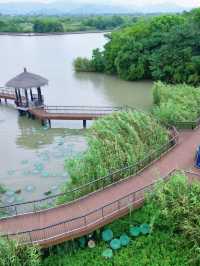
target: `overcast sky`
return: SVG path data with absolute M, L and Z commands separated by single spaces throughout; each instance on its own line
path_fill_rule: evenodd
M 78 0 L 78 2 L 87 3 L 100 3 L 104 2 L 108 4 L 109 3 L 117 4 L 121 4 L 128 5 L 126 4 L 133 5 L 137 5 L 141 6 L 151 4 L 160 4 L 164 3 L 171 4 L 169 3 L 177 4 L 181 6 L 194 7 L 200 7 L 200 0 L 111 0 L 107 1 L 103 0 Z M 47 2 L 45 3 L 61 1 L 63 2 L 65 1 L 67 4 L 68 0 L 57 0 L 58 1 L 50 0 L 0 0 L 0 3 L 17 2 Z M 77 0 L 72 1 L 75 3 L 76 1 Z

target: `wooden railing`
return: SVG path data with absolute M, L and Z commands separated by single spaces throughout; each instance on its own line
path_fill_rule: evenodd
M 115 184 L 133 176 L 136 175 L 154 162 L 161 158 L 162 156 L 166 154 L 169 150 L 174 148 L 178 142 L 179 137 L 179 133 L 177 132 L 176 128 L 172 127 L 171 130 L 171 136 L 170 140 L 158 149 L 152 152 L 146 156 L 143 160 L 138 162 L 134 164 L 115 171 L 106 176 L 95 179 L 95 180 L 77 188 L 69 191 L 41 199 L 37 200 L 3 206 L 0 207 L 1 218 L 16 216 L 21 214 L 34 213 L 39 212 L 44 209 L 50 209 L 55 207 L 57 200 L 64 196 L 65 197 L 69 196 L 73 198 L 73 200 L 77 199 L 81 199 L 84 195 L 88 195 L 91 191 L 95 192 L 105 188 L 113 184 Z
M 15 98 L 15 93 L 14 89 L 2 87 L 0 87 L 0 95 L 3 95 L 7 96 L 5 95 L 14 96 Z
M 70 237 L 74 239 L 76 235 L 80 236 L 85 234 L 91 230 L 95 230 L 95 228 L 99 228 L 111 220 L 109 218 L 118 217 L 128 212 L 130 208 L 138 207 L 144 200 L 146 194 L 154 189 L 155 184 L 161 180 L 167 180 L 173 175 L 176 170 L 174 168 L 168 175 L 136 191 L 130 193 L 125 196 L 118 199 L 99 208 L 85 214 L 81 216 L 70 219 L 65 220 L 59 223 L 38 229 L 29 230 L 13 234 L 7 234 L 0 236 L 9 239 L 15 239 L 25 244 L 35 244 L 48 245 L 48 241 L 50 244 L 52 243 L 60 238 L 64 241 L 64 239 L 70 239 Z
M 44 109 L 45 111 L 50 113 L 69 114 L 103 114 L 101 115 L 109 114 L 113 112 L 121 111 L 126 110 L 132 110 L 132 108 L 127 106 L 121 107 L 102 106 L 45 106 Z

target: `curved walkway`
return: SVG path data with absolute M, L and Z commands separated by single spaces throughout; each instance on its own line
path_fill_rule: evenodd
M 147 168 L 139 174 L 106 189 L 89 195 L 81 200 L 78 200 L 67 205 L 63 205 L 54 209 L 46 210 L 37 213 L 27 214 L 1 220 L 0 221 L 0 232 L 3 234 L 14 234 L 9 236 L 9 238 L 16 238 L 25 243 L 38 243 L 43 246 L 47 246 L 59 243 L 63 241 L 87 234 L 95 229 L 99 228 L 117 218 L 123 215 L 129 211 L 128 205 L 133 205 L 137 207 L 142 204 L 145 191 L 151 189 L 153 183 L 161 177 L 163 177 L 167 175 L 175 169 L 189 169 L 193 164 L 195 151 L 200 142 L 200 128 L 194 131 L 182 132 L 180 135 L 180 143 L 171 151 L 151 166 Z

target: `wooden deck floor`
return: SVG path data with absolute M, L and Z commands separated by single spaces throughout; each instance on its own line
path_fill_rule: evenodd
M 188 169 L 193 168 L 194 159 L 194 155 L 197 147 L 200 143 L 200 129 L 193 131 L 184 132 L 180 134 L 180 142 L 176 148 L 167 154 L 160 160 L 154 163 L 152 166 L 147 168 L 137 176 L 131 177 L 125 181 L 101 191 L 92 194 L 87 196 L 82 200 L 78 200 L 70 204 L 63 205 L 56 208 L 42 211 L 38 213 L 27 214 L 1 220 L 0 221 L 0 233 L 12 233 L 17 235 L 10 236 L 10 238 L 16 238 L 24 242 L 29 242 L 38 243 L 43 246 L 48 246 L 63 242 L 63 241 L 87 234 L 121 216 L 128 212 L 128 202 L 133 203 L 135 208 L 142 204 L 144 192 L 142 189 L 151 184 L 160 178 L 166 175 L 174 169 Z M 141 189 L 141 194 L 140 192 L 134 193 Z
M 31 109 L 28 111 L 38 119 L 41 120 L 92 120 L 96 119 L 105 115 L 104 113 L 67 113 L 57 113 L 49 112 L 44 109 L 40 108 L 33 108 L 35 109 Z

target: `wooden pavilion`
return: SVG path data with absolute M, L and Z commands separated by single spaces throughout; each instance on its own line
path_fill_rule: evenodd
M 40 108 L 44 106 L 44 98 L 41 91 L 41 87 L 42 87 L 48 84 L 48 80 L 47 79 L 35 74 L 28 72 L 26 68 L 24 68 L 24 72 L 18 75 L 17 76 L 6 83 L 6 87 L 10 88 L 14 88 L 16 98 L 15 103 L 17 107 L 17 108 L 21 114 L 25 113 L 30 109 L 35 107 Z

